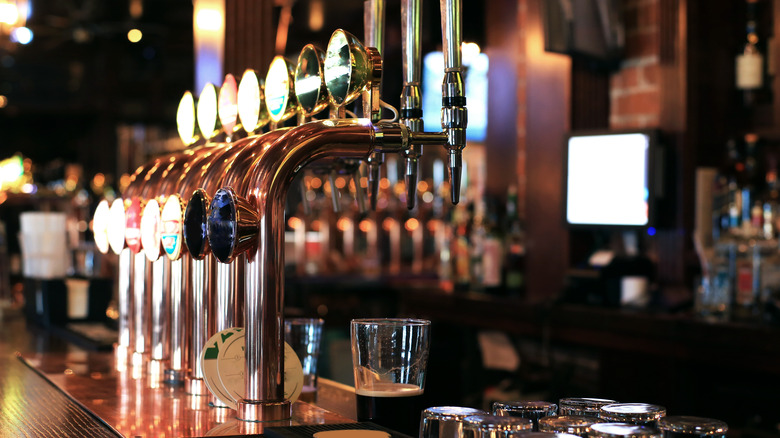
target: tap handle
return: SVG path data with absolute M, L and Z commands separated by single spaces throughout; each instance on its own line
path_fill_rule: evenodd
M 183 230 L 184 241 L 188 251 L 195 260 L 202 260 L 209 252 L 209 243 L 207 237 L 205 225 L 207 220 L 207 215 L 210 199 L 207 193 L 202 189 L 197 189 L 192 194 L 187 204 L 184 215 L 183 226 Z
M 207 220 L 207 232 L 209 244 L 212 252 L 216 259 L 223 263 L 230 263 L 239 255 L 247 251 L 256 245 L 259 226 L 258 212 L 247 200 L 238 196 L 233 189 L 228 187 L 218 190 L 211 202 Z
M 462 150 L 466 145 L 467 110 L 461 63 L 461 51 L 460 53 L 462 19 L 461 14 L 461 0 L 440 0 L 443 48 L 445 65 L 445 74 L 442 86 L 442 127 L 447 135 L 447 144 L 451 181 L 451 199 L 454 204 L 459 203 L 462 166 Z
M 331 170 L 328 175 L 330 185 L 331 197 L 333 208 L 334 213 L 341 213 L 340 200 L 340 193 L 335 183 L 336 177 L 335 171 Z
M 411 132 L 423 132 L 421 88 L 420 90 L 421 36 L 421 0 L 403 0 L 401 4 L 402 32 L 402 41 L 404 81 L 401 97 L 401 123 L 408 127 Z M 418 167 L 418 160 L 422 153 L 422 145 L 411 145 L 404 153 L 406 162 L 405 183 L 407 191 L 407 208 L 411 210 L 415 206 L 417 195 Z
M 421 59 L 421 15 L 421 0 L 402 0 L 401 4 L 402 38 L 402 54 L 404 78 L 404 83 L 420 83 L 421 71 L 420 63 Z
M 462 18 L 461 14 L 462 8 L 462 0 L 440 0 L 441 21 L 443 54 L 445 63 L 445 71 L 449 71 L 455 69 L 460 70 L 461 66 L 461 56 L 460 47 L 462 40 Z

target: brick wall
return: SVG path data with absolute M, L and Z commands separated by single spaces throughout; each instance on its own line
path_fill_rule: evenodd
M 660 57 L 660 0 L 623 0 L 622 5 L 624 14 L 626 43 L 624 60 L 621 64 L 620 70 L 612 75 L 610 82 L 610 128 L 615 129 L 654 127 L 658 126 L 661 112 L 661 95 L 659 83 Z

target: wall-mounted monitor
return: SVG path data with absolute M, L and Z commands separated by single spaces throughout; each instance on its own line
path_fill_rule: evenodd
M 630 227 L 637 228 L 654 226 L 656 211 L 656 202 L 661 195 L 660 158 L 656 133 L 652 131 L 622 132 L 610 132 L 572 133 L 566 136 L 564 175 L 564 208 L 566 225 L 582 227 Z

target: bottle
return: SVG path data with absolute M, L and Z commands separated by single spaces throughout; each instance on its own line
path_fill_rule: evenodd
M 760 91 L 764 85 L 764 57 L 758 46 L 759 38 L 757 31 L 756 16 L 757 0 L 747 0 L 747 11 L 746 40 L 742 50 L 736 57 L 735 61 L 736 71 L 735 79 L 737 89 L 741 90 L 743 95 L 743 102 L 746 107 L 753 107 L 757 102 Z
M 519 215 L 517 204 L 518 198 L 516 186 L 511 185 L 508 191 L 506 213 L 506 219 L 504 227 L 504 234 L 506 237 L 506 245 L 504 257 L 504 289 L 506 294 L 512 296 L 520 296 L 524 294 L 525 280 L 524 272 L 525 242 L 525 231 Z

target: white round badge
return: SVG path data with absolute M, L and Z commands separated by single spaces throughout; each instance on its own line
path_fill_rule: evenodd
M 108 229 L 110 208 L 107 200 L 103 199 L 98 205 L 94 214 L 92 223 L 94 240 L 97 248 L 102 254 L 106 254 L 109 250 L 110 244 L 109 246 Z
M 182 205 L 180 195 L 173 195 L 169 197 L 164 206 L 161 215 L 161 222 L 160 239 L 164 250 L 167 256 L 172 260 L 178 260 L 181 254 L 183 238 L 182 227 Z
M 120 254 L 125 246 L 125 229 L 126 223 L 124 202 L 122 198 L 118 198 L 113 201 L 109 210 L 109 215 L 107 229 L 107 238 L 112 251 L 116 254 Z
M 141 244 L 146 257 L 151 261 L 156 261 L 160 256 L 160 240 L 159 236 L 160 212 L 160 208 L 159 204 L 156 200 L 152 199 L 147 204 L 144 209 L 140 222 L 141 238 Z

